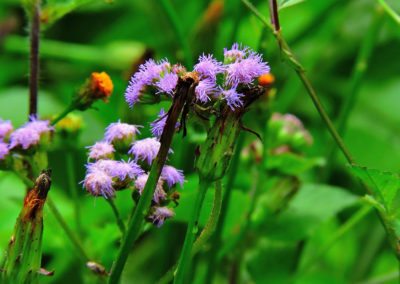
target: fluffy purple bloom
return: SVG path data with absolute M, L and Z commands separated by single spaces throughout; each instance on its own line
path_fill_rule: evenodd
M 181 170 L 179 170 L 171 166 L 167 165 L 163 167 L 161 174 L 162 179 L 166 181 L 167 185 L 171 188 L 174 184 L 179 183 L 181 186 L 182 187 L 184 182 L 184 178 L 183 171 Z
M 39 120 L 33 116 L 30 116 L 30 120 L 24 127 L 33 129 L 34 130 L 38 132 L 38 134 L 41 134 L 50 132 L 54 130 L 54 127 L 51 126 L 49 120 Z
M 204 79 L 199 82 L 195 89 L 195 93 L 196 97 L 197 100 L 203 103 L 205 103 L 210 100 L 210 97 L 209 96 L 214 94 L 219 91 L 219 90 L 214 81 L 210 79 Z
M 18 146 L 20 146 L 25 150 L 33 146 L 38 144 L 40 140 L 40 135 L 36 130 L 29 127 L 22 127 L 11 133 L 10 138 L 10 143 L 9 148 L 12 149 Z
M 249 48 L 247 47 L 240 47 L 242 46 L 237 43 L 234 43 L 231 48 L 231 49 L 224 48 L 224 55 L 225 61 L 230 62 L 243 59 L 247 54 L 249 50 Z
M 158 227 L 160 227 L 164 224 L 165 220 L 174 216 L 176 214 L 172 210 L 166 207 L 157 207 L 149 218 L 152 222 L 152 223 Z
M 89 159 L 99 160 L 100 159 L 106 159 L 112 157 L 115 150 L 112 144 L 108 144 L 110 143 L 103 141 L 99 141 L 101 142 L 96 142 L 93 146 L 89 146 L 89 156 L 88 154 Z
M 91 194 L 95 196 L 101 196 L 99 195 L 105 196 L 103 197 L 107 199 L 115 196 L 115 191 L 112 185 L 112 178 L 105 172 L 101 170 L 94 170 L 86 174 L 84 181 L 82 182 L 87 191 Z
M 238 60 L 228 65 L 227 66 L 227 83 L 232 86 L 236 86 L 239 84 L 248 84 L 252 83 L 254 79 L 270 71 L 270 67 L 263 61 L 261 55 L 254 53 L 252 53 L 249 57 L 241 60 Z
M 167 73 L 162 77 L 161 77 L 159 81 L 156 84 L 156 86 L 161 93 L 166 93 L 170 95 L 173 95 L 173 91 L 175 90 L 178 80 L 178 75 L 174 73 Z
M 105 139 L 108 143 L 112 143 L 115 140 L 120 140 L 132 138 L 133 139 L 136 134 L 139 133 L 138 126 L 132 125 L 118 121 L 118 122 L 115 123 L 111 123 L 106 129 L 105 135 Z
M 217 61 L 212 55 L 204 55 L 204 54 L 199 57 L 199 63 L 197 63 L 194 67 L 194 71 L 195 71 L 199 73 L 201 78 L 206 78 L 210 79 L 214 81 L 216 80 L 216 75 L 223 72 L 224 68 L 222 63 Z
M 163 108 L 160 111 L 156 120 L 150 124 L 151 128 L 151 131 L 153 136 L 158 138 L 158 140 L 161 136 L 166 123 L 167 118 L 167 114 L 165 112 Z
M 9 121 L 4 121 L 0 119 L 0 140 L 4 139 L 5 137 L 13 131 L 13 127 L 11 122 Z
M 233 89 L 223 90 L 222 93 L 223 96 L 227 102 L 228 106 L 233 110 L 237 107 L 239 107 L 243 105 L 243 103 L 241 99 L 244 95 L 236 91 L 236 88 L 231 88 Z
M 167 60 L 163 60 L 158 63 L 151 59 L 139 66 L 139 71 L 134 74 L 131 79 L 125 92 L 125 98 L 128 103 L 131 107 L 138 102 L 143 91 L 146 86 L 155 85 L 160 78 L 161 74 L 171 68 L 170 64 Z
M 117 178 L 122 181 L 128 178 L 133 179 L 138 176 L 143 174 L 144 172 L 135 162 L 131 161 L 125 162 L 126 161 L 104 160 L 99 160 L 94 163 L 91 163 L 87 165 L 88 172 L 104 171 L 107 174 L 113 178 Z
M 135 159 L 135 161 L 140 160 L 146 161 L 150 166 L 152 162 L 157 155 L 160 147 L 160 142 L 155 138 L 144 138 L 146 139 L 139 140 L 134 142 L 131 148 L 128 153 L 134 155 Z
M 0 142 L 0 160 L 3 160 L 9 153 L 9 149 L 7 144 L 3 142 Z
M 163 182 L 160 178 L 159 181 L 157 183 L 155 191 L 153 197 L 153 201 L 158 204 L 163 200 L 165 199 L 167 195 L 164 190 L 163 187 Z M 135 181 L 135 186 L 141 195 L 142 194 L 148 178 L 148 174 L 143 174 L 139 176 L 138 176 L 136 180 Z

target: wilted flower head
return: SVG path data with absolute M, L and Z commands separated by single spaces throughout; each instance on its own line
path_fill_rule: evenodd
M 164 179 L 169 187 L 171 187 L 177 183 L 179 183 L 181 186 L 182 187 L 184 182 L 184 178 L 183 171 L 181 170 L 179 170 L 171 166 L 167 165 L 163 167 L 161 174 L 162 179 Z
M 204 55 L 204 54 L 199 57 L 199 61 L 194 67 L 194 71 L 198 72 L 199 73 L 201 78 L 207 78 L 215 82 L 217 74 L 222 73 L 224 70 L 223 64 L 215 59 L 212 55 Z
M 149 218 L 157 227 L 161 227 L 164 223 L 166 219 L 173 217 L 175 214 L 170 208 L 166 207 L 156 207 L 153 213 L 149 217 Z
M 89 146 L 89 156 L 88 154 L 89 159 L 97 160 L 101 159 L 105 159 L 112 158 L 115 151 L 115 150 L 112 144 L 108 144 L 110 143 L 103 141 L 99 141 L 101 142 L 96 142 L 93 146 Z
M 5 137 L 13 131 L 13 127 L 11 121 L 7 120 L 8 121 L 4 121 L 0 119 L 0 140 L 4 139 Z
M 139 140 L 134 142 L 131 148 L 128 153 L 134 155 L 135 159 L 135 161 L 139 160 L 146 161 L 150 166 L 154 159 L 157 155 L 160 147 L 160 142 L 155 138 L 144 138 L 146 139 Z
M 140 133 L 137 126 L 119 122 L 113 123 L 111 123 L 106 129 L 105 135 L 105 139 L 108 143 L 112 143 L 117 140 L 125 140 L 125 139 L 130 140 L 131 143 L 137 133 Z
M 9 149 L 7 144 L 3 142 L 0 142 L 0 160 L 3 160 L 9 153 Z
M 91 194 L 95 196 L 99 196 L 101 195 L 105 197 L 107 199 L 112 197 L 115 195 L 115 191 L 112 185 L 112 178 L 105 172 L 101 170 L 93 170 L 87 174 L 84 179 L 83 184 L 87 191 Z

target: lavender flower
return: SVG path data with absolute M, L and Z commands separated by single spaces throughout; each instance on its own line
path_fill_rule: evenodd
M 144 172 L 135 162 L 131 161 L 125 162 L 126 161 L 103 160 L 99 160 L 94 163 L 90 163 L 87 167 L 89 173 L 99 171 L 103 171 L 107 174 L 112 178 L 116 178 L 122 181 L 129 179 L 133 179 L 138 176 L 143 174 Z
M 222 63 L 217 61 L 212 55 L 204 55 L 204 54 L 199 57 L 199 63 L 197 63 L 194 67 L 194 71 L 198 72 L 201 78 L 207 78 L 215 82 L 216 78 L 216 75 L 223 72 L 224 68 Z
M 112 143 L 117 140 L 125 140 L 123 139 L 132 140 L 138 132 L 139 134 L 138 126 L 132 125 L 118 121 L 119 122 L 113 123 L 112 123 L 106 128 L 105 137 L 105 141 L 109 143 Z
M 233 89 L 223 90 L 222 93 L 223 97 L 225 98 L 229 107 L 233 110 L 237 107 L 239 107 L 243 105 L 243 103 L 241 99 L 244 95 L 236 91 L 236 88 L 231 88 Z
M 165 126 L 168 116 L 167 112 L 166 114 L 163 108 L 160 111 L 156 120 L 150 124 L 151 128 L 152 135 L 158 139 L 160 139 L 161 136 Z M 180 124 L 181 123 L 177 122 L 175 128 L 175 129 L 179 128 Z
M 9 153 L 9 149 L 7 144 L 3 142 L 0 142 L 0 160 L 3 160 Z
M 244 59 L 235 61 L 227 66 L 227 83 L 232 86 L 236 86 L 239 84 L 248 84 L 252 83 L 254 79 L 270 71 L 270 67 L 263 61 L 261 55 L 255 53 L 251 53 L 249 57 Z
M 48 133 L 54 130 L 54 127 L 51 126 L 49 120 L 39 120 L 34 116 L 30 116 L 30 120 L 24 127 L 30 128 L 36 131 L 39 135 L 41 134 Z
M 90 151 L 89 152 L 89 156 L 88 154 L 89 159 L 97 160 L 101 159 L 105 159 L 110 158 L 112 157 L 115 150 L 113 146 L 107 142 L 103 141 L 99 141 L 101 142 L 96 142 L 93 146 L 89 146 Z
M 25 150 L 33 146 L 38 144 L 40 140 L 40 135 L 36 130 L 29 127 L 22 127 L 13 132 L 10 137 L 10 143 L 9 148 L 12 149 L 17 147 L 18 146 L 23 147 L 21 148 Z
M 115 196 L 115 191 L 112 185 L 112 178 L 105 172 L 101 170 L 93 170 L 86 175 L 83 184 L 87 191 L 91 194 L 95 196 L 101 196 L 99 195 L 105 196 L 103 197 L 107 199 Z
M 170 64 L 167 60 L 163 60 L 157 63 L 154 60 L 150 59 L 139 67 L 139 71 L 134 74 L 130 81 L 125 93 L 126 100 L 131 107 L 138 102 L 142 93 L 146 86 L 154 86 L 160 78 L 161 74 L 165 72 L 171 68 Z M 161 85 L 160 88 L 164 88 L 171 87 L 171 78 L 170 80 Z M 167 80 L 169 76 L 168 75 Z
M 248 53 L 249 49 L 248 47 L 244 47 L 242 48 L 238 43 L 234 43 L 231 48 L 231 49 L 224 48 L 224 54 L 225 62 L 228 63 L 243 59 L 246 55 Z
M 184 182 L 184 178 L 183 171 L 181 170 L 179 170 L 171 166 L 167 165 L 163 167 L 161 174 L 162 179 L 164 179 L 169 187 L 172 187 L 174 184 L 179 183 L 181 186 L 182 187 Z
M 199 82 L 195 89 L 195 93 L 196 97 L 197 100 L 203 103 L 205 103 L 210 100 L 209 94 L 210 95 L 217 93 L 219 90 L 214 81 L 210 79 L 204 79 Z
M 177 75 L 173 73 L 166 73 L 156 84 L 157 89 L 158 87 L 159 92 L 166 93 L 170 95 L 172 95 L 174 90 L 176 87 L 178 80 L 178 75 Z
M 163 180 L 161 179 L 159 179 L 157 183 L 155 191 L 153 197 L 153 201 L 158 204 L 163 200 L 165 199 L 167 195 L 164 190 L 163 187 Z M 148 174 L 143 174 L 139 176 L 138 176 L 136 180 L 135 181 L 135 186 L 141 195 L 142 194 L 148 178 Z
M 160 147 L 160 142 L 155 138 L 144 138 L 146 139 L 139 140 L 133 143 L 132 147 L 131 148 L 128 153 L 134 155 L 135 157 L 135 161 L 140 160 L 146 161 L 150 166 L 152 162 L 157 155 Z
M 166 219 L 173 217 L 175 214 L 172 210 L 166 207 L 156 207 L 152 215 L 149 216 L 149 218 L 157 227 L 161 227 L 164 223 Z
M 5 137 L 13 131 L 13 127 L 11 122 L 9 121 L 4 121 L 0 119 L 0 140 L 4 139 Z

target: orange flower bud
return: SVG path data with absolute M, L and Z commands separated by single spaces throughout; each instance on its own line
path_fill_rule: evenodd
M 100 72 L 93 72 L 91 75 L 91 86 L 94 96 L 95 96 L 104 100 L 105 101 L 107 101 L 108 97 L 110 97 L 113 91 L 113 84 L 108 74 L 104 72 L 98 73 Z
M 264 87 L 269 86 L 273 84 L 275 80 L 275 77 L 270 73 L 266 73 L 262 75 L 258 78 L 258 81 L 259 85 L 264 86 Z

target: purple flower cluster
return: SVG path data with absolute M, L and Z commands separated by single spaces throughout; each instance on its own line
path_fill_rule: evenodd
M 148 171 L 160 148 L 160 142 L 154 137 L 134 141 L 139 131 L 137 126 L 119 122 L 112 123 L 106 128 L 104 140 L 97 142 L 89 148 L 88 158 L 93 162 L 86 164 L 86 175 L 82 183 L 85 189 L 93 196 L 102 196 L 107 199 L 115 197 L 116 191 L 131 188 L 137 192 L 137 196 L 141 195 L 145 187 L 148 177 Z M 151 212 L 148 217 L 156 226 L 160 227 L 167 218 L 171 218 L 174 214 L 171 208 L 166 207 L 173 199 L 173 195 L 175 192 L 174 185 L 179 184 L 182 188 L 184 181 L 184 176 L 182 171 L 166 165 L 163 169 L 154 194 Z M 163 129 L 165 125 L 166 116 L 162 111 L 159 121 L 152 125 L 152 132 L 161 135 Z M 119 141 L 128 138 L 131 142 L 130 149 L 126 151 L 120 148 L 114 147 Z M 125 155 L 128 159 L 118 161 L 113 159 L 115 155 L 122 157 Z
M 235 43 L 230 49 L 224 48 L 224 61 L 220 62 L 210 54 L 204 54 L 199 57 L 198 63 L 194 66 L 194 70 L 198 75 L 199 80 L 195 90 L 195 100 L 200 103 L 206 104 L 215 99 L 221 99 L 225 100 L 227 105 L 233 110 L 243 105 L 243 100 L 244 95 L 237 90 L 240 85 L 251 85 L 260 76 L 270 72 L 270 68 L 266 62 L 264 62 L 262 56 L 249 48 Z M 185 73 L 185 69 L 180 65 L 176 65 L 172 66 L 168 61 L 164 60 L 157 62 L 150 60 L 140 66 L 139 70 L 131 79 L 126 92 L 126 100 L 131 107 L 137 102 L 147 86 L 151 86 L 155 88 L 157 94 L 162 93 L 173 96 L 179 77 Z

